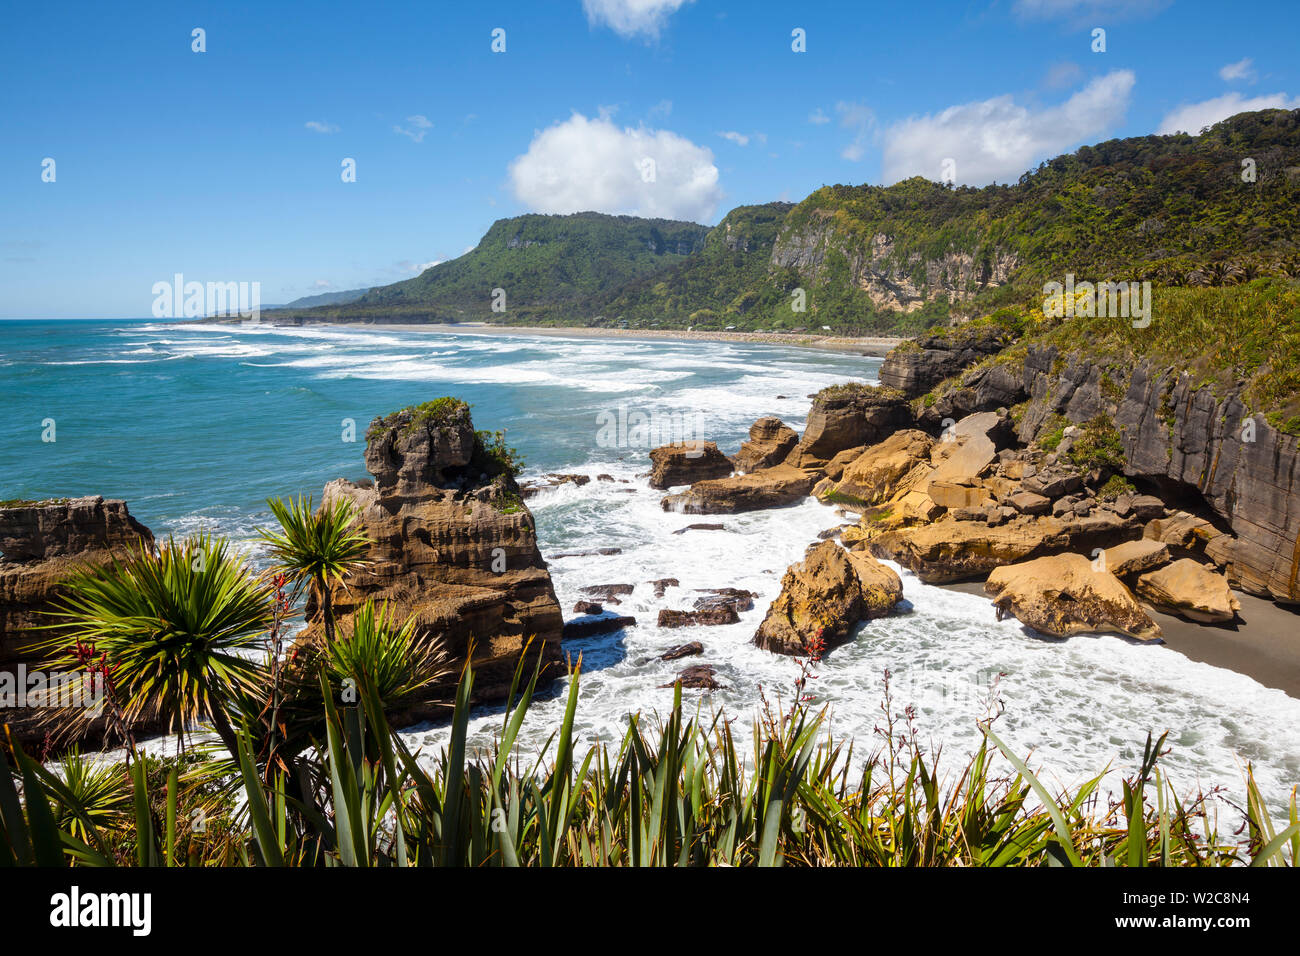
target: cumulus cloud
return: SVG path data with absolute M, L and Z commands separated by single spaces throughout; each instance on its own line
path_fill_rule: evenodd
M 606 116 L 593 119 L 577 114 L 536 134 L 526 153 L 514 159 L 508 170 L 515 196 L 535 212 L 563 214 L 586 211 L 708 221 L 722 198 L 713 152 L 670 131 L 616 126 Z
M 1250 83 L 1254 83 L 1257 75 L 1253 67 L 1253 59 L 1248 57 L 1236 62 L 1225 65 L 1219 71 L 1219 76 L 1226 82 L 1243 81 Z
M 882 178 L 888 184 L 913 175 L 939 180 L 945 159 L 954 160 L 957 182 L 980 186 L 996 180 L 1011 182 L 1040 161 L 1061 153 L 1108 130 L 1121 121 L 1127 109 L 1136 77 L 1131 70 L 1119 70 L 1095 79 L 1059 106 L 1033 110 L 1015 102 L 1011 94 L 950 107 L 937 114 L 913 117 L 890 126 L 885 133 Z
M 819 106 L 814 112 L 809 115 L 808 122 L 814 125 L 823 125 L 830 122 L 830 116 L 829 118 Z
M 1282 92 L 1247 98 L 1236 92 L 1232 92 L 1201 102 L 1181 105 L 1166 115 L 1157 129 L 1158 134 L 1169 134 L 1179 132 L 1198 134 L 1201 130 L 1237 113 L 1273 108 L 1291 109 L 1300 107 L 1300 97 L 1292 99 Z
M 657 38 L 670 16 L 680 8 L 694 0 L 583 0 L 583 7 L 592 25 L 604 24 L 623 37 Z
M 750 140 L 750 136 L 734 131 L 722 131 L 718 133 L 719 136 L 732 142 L 741 147 L 747 146 Z
M 331 123 L 312 120 L 305 123 L 305 128 L 319 133 L 328 134 L 336 133 L 340 131 L 340 127 Z
M 424 116 L 418 114 L 406 117 L 407 126 L 394 125 L 393 130 L 397 133 L 408 137 L 417 143 L 422 142 L 428 131 L 434 124 Z

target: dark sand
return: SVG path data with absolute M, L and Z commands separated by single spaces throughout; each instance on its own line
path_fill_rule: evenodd
M 1237 621 L 1229 625 L 1200 625 L 1144 606 L 1163 631 L 1164 644 L 1191 659 L 1232 670 L 1250 677 L 1268 687 L 1279 689 L 1293 697 L 1300 698 L 1300 614 L 1292 612 L 1269 601 L 1234 591 L 1241 605 Z M 986 597 L 981 580 L 944 585 L 951 589 Z

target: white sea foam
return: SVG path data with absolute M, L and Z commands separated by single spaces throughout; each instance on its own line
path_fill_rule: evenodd
M 758 687 L 788 700 L 796 670 L 792 660 L 756 649 L 750 641 L 787 568 L 822 531 L 844 519 L 811 500 L 792 508 L 707 518 L 663 512 L 645 479 L 647 448 L 599 449 L 595 415 L 622 402 L 664 413 L 701 414 L 709 437 L 733 452 L 756 416 L 771 413 L 800 428 L 817 389 L 844 380 L 854 361 L 838 355 L 812 361 L 799 351 L 716 343 L 656 343 L 618 340 L 320 329 L 163 326 L 130 329 L 131 345 L 210 359 L 256 359 L 304 371 L 320 383 L 347 378 L 566 389 L 568 402 L 529 408 L 521 420 L 501 422 L 519 430 L 553 427 L 549 415 L 591 416 L 591 429 L 567 433 L 570 461 L 546 460 L 547 470 L 588 474 L 592 482 L 546 489 L 530 499 L 544 556 L 617 547 L 619 554 L 554 559 L 550 569 L 565 616 L 586 585 L 632 583 L 635 592 L 612 610 L 637 617 L 638 625 L 618 634 L 566 642 L 564 651 L 585 659 L 577 726 L 583 738 L 619 739 L 629 712 L 663 713 L 672 700 L 667 685 L 684 664 L 659 661 L 664 649 L 700 639 L 706 654 L 685 663 L 712 663 L 725 690 L 687 693 L 692 705 L 725 708 L 743 740 L 758 702 Z M 891 670 L 895 709 L 915 704 L 921 739 L 943 744 L 949 766 L 962 763 L 979 738 L 974 722 L 984 711 L 989 683 L 996 675 L 1007 709 L 996 725 L 1001 735 L 1054 783 L 1076 785 L 1110 764 L 1126 774 L 1135 768 L 1147 732 L 1172 731 L 1164 767 L 1181 793 L 1222 783 L 1239 799 L 1242 789 L 1241 764 L 1249 760 L 1269 801 L 1279 807 L 1300 775 L 1300 701 L 1239 674 L 1190 660 L 1171 649 L 1107 636 L 1049 640 L 1030 633 L 1013 620 L 996 622 L 986 598 L 930 586 L 903 572 L 908 612 L 867 623 L 854 640 L 827 655 L 815 686 L 837 735 L 856 739 L 860 756 L 873 749 L 885 669 Z M 657 628 L 658 609 L 690 607 L 698 588 L 743 587 L 760 595 L 738 624 L 682 630 Z M 558 725 L 563 699 L 536 701 L 521 740 L 525 751 L 535 751 Z M 247 542 L 253 536 L 257 516 L 206 509 L 184 527 L 214 527 Z M 471 744 L 485 748 L 500 725 L 500 709 L 482 707 L 474 716 Z M 446 728 L 419 728 L 406 734 L 427 753 L 446 743 Z M 656 599 L 649 581 L 669 576 L 682 583 Z M 725 531 L 672 531 L 699 522 L 725 524 Z M 861 378 L 872 382 L 879 362 L 863 362 Z M 709 376 L 710 368 L 729 373 L 729 380 Z

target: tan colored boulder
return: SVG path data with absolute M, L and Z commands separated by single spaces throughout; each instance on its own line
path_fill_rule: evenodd
M 868 446 L 857 446 L 838 453 L 820 469 L 832 482 L 839 481 L 847 467 L 859 458 L 868 450 Z
M 697 481 L 728 476 L 733 472 L 732 462 L 719 450 L 714 442 L 688 441 L 671 443 L 648 452 L 653 465 L 649 483 L 651 488 L 662 490 L 672 487 L 691 484 Z
M 866 555 L 848 552 L 831 540 L 810 546 L 802 561 L 791 566 L 783 577 L 781 592 L 771 605 L 754 638 L 754 643 L 761 648 L 778 653 L 794 655 L 807 653 L 809 640 L 820 636 L 828 649 L 847 642 L 860 621 L 887 615 L 902 598 L 902 583 L 895 572 Z
M 1142 575 L 1136 585 L 1136 593 L 1159 610 L 1200 623 L 1219 623 L 1231 621 L 1240 609 L 1240 602 L 1230 590 L 1227 580 L 1221 575 L 1192 559 L 1184 558 L 1159 569 Z
M 749 432 L 749 440 L 743 443 L 735 459 L 736 468 L 746 474 L 781 463 L 798 442 L 798 434 L 775 416 L 766 416 L 755 421 Z M 725 477 L 725 475 L 706 475 L 701 478 Z
M 750 474 L 697 482 L 686 492 L 665 496 L 661 502 L 662 510 L 693 514 L 736 513 L 795 504 L 807 497 L 819 476 L 818 471 L 801 469 L 783 464 Z
M 985 583 L 985 591 L 993 597 L 999 618 L 1009 614 L 1041 633 L 1061 637 L 1082 633 L 1117 633 L 1143 640 L 1160 638 L 1160 628 L 1142 609 L 1129 590 L 1111 572 L 1098 570 L 1092 561 L 1082 555 L 1069 553 L 1043 557 L 995 569 Z
M 1144 538 L 1122 543 L 1104 551 L 1105 569 L 1120 578 L 1149 571 L 1168 563 L 1170 559 L 1168 548 L 1164 543 L 1150 539 Z
M 1187 512 L 1179 511 L 1171 514 L 1167 517 L 1151 519 L 1144 528 L 1144 537 L 1158 541 L 1184 552 L 1203 552 L 1210 542 L 1225 535 L 1207 521 Z
M 1047 497 L 1030 492 L 1022 491 L 1011 495 L 1006 499 L 1008 505 L 1020 513 L 1031 516 L 1046 515 L 1052 510 L 1052 502 Z
M 1070 539 L 1062 522 L 1052 518 L 1024 519 L 995 526 L 945 517 L 939 521 L 885 532 L 869 539 L 868 548 L 874 556 L 895 561 L 928 583 L 945 583 L 980 577 L 995 568 L 1068 548 Z
M 979 508 L 991 500 L 986 490 L 981 487 L 975 487 L 950 481 L 932 481 L 928 485 L 927 492 L 936 505 L 949 510 L 968 508 Z
M 909 490 L 918 478 L 929 474 L 931 470 L 928 460 L 933 440 L 920 430 L 906 429 L 895 433 L 885 440 L 865 450 L 848 465 L 831 489 L 837 502 L 854 502 L 863 505 L 875 505 L 887 501 L 902 491 Z
M 989 412 L 967 416 L 951 426 L 932 448 L 931 458 L 936 470 L 930 476 L 931 482 L 939 481 L 962 482 L 967 479 L 977 477 L 996 459 L 996 446 L 990 435 L 1002 421 L 996 413 Z

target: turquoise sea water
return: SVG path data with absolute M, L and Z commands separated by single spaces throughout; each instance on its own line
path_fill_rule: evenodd
M 471 402 L 477 428 L 503 429 L 528 462 L 527 477 L 554 471 L 612 475 L 616 481 L 562 486 L 529 500 L 565 614 L 587 584 L 630 583 L 637 587 L 617 610 L 640 621 L 622 633 L 565 644 L 585 660 L 578 729 L 589 737 L 617 738 L 629 712 L 665 708 L 675 665 L 657 660 L 667 647 L 697 639 L 725 688 L 702 698 L 705 707 L 725 707 L 743 737 L 763 686 L 769 697 L 789 693 L 795 665 L 748 644 L 786 569 L 822 531 L 844 520 L 812 500 L 791 509 L 710 518 L 726 530 L 673 532 L 701 518 L 663 512 L 645 479 L 648 447 L 608 442 L 600 423 L 639 411 L 659 422 L 688 422 L 733 453 L 756 417 L 772 413 L 801 430 L 813 392 L 833 382 L 874 379 L 879 360 L 803 349 L 723 343 L 505 335 L 431 329 L 219 327 L 120 322 L 0 322 L 0 499 L 98 494 L 126 499 L 133 514 L 161 535 L 205 529 L 229 535 L 260 560 L 254 529 L 269 522 L 266 496 L 319 491 L 331 478 L 363 478 L 364 427 L 376 415 L 450 393 Z M 996 675 L 1007 707 L 999 731 L 1057 783 L 1078 783 L 1110 763 L 1128 773 L 1138 762 L 1147 731 L 1172 730 L 1167 768 L 1181 789 L 1222 784 L 1240 798 L 1242 766 L 1250 760 L 1270 801 L 1279 806 L 1300 776 L 1300 702 L 1244 676 L 1189 660 L 1171 649 L 1106 636 L 1045 640 L 1010 620 L 996 623 L 987 600 L 923 584 L 904 573 L 908 613 L 868 623 L 854 641 L 826 657 L 816 686 L 837 734 L 857 737 L 862 753 L 874 747 L 884 669 L 891 671 L 895 708 L 916 705 L 918 731 L 959 763 L 974 745 L 990 682 Z M 761 595 L 739 624 L 677 632 L 654 626 L 659 608 L 689 608 L 696 588 L 745 587 Z M 521 740 L 525 749 L 541 746 L 560 716 L 558 700 L 538 703 Z M 473 744 L 489 744 L 500 715 L 486 707 L 475 720 Z M 444 740 L 441 727 L 410 728 L 411 740 L 433 751 Z M 648 582 L 666 576 L 682 582 L 657 599 Z M 554 558 L 561 553 L 619 548 L 613 555 Z M 347 419 L 355 423 L 356 442 L 343 441 Z M 41 440 L 52 418 L 56 442 Z

